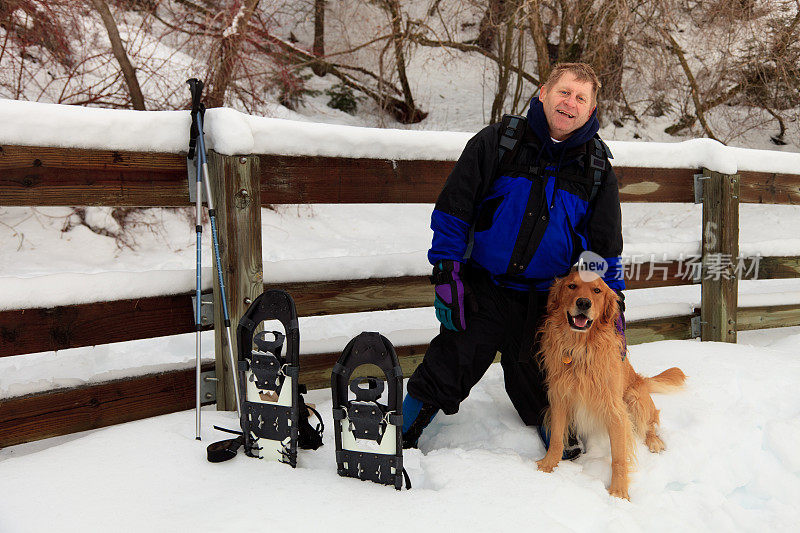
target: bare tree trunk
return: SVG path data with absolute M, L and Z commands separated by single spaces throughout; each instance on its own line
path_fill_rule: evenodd
M 709 138 L 722 142 L 714 135 L 705 119 L 704 108 L 700 100 L 700 90 L 683 52 L 679 45 L 667 29 L 662 28 L 660 31 L 664 37 L 669 43 L 672 51 L 677 57 L 690 85 L 691 95 L 695 108 L 697 117 Z
M 312 50 L 314 55 L 321 58 L 325 56 L 325 14 L 326 0 L 314 0 L 314 40 Z M 314 62 L 311 66 L 313 73 L 318 76 L 323 76 L 328 73 L 325 62 Z
M 515 28 L 513 17 L 508 17 L 505 26 L 502 42 L 498 41 L 499 49 L 501 60 L 498 64 L 498 83 L 496 92 L 492 104 L 490 122 L 493 123 L 497 122 L 502 118 L 504 106 L 510 80 L 511 66 L 513 59 L 513 48 Z
M 566 0 L 559 0 L 559 4 L 561 9 L 561 23 L 559 29 L 559 41 L 557 47 L 556 58 L 556 62 L 562 62 L 567 61 L 572 58 L 567 58 L 567 32 L 571 15 L 570 6 Z
M 549 74 L 551 69 L 551 65 L 549 55 L 549 48 L 547 38 L 541 17 L 540 8 L 541 0 L 528 0 L 527 7 L 529 26 L 533 40 L 537 57 L 537 67 L 539 79 L 544 82 Z
M 206 100 L 208 107 L 220 107 L 224 105 L 225 93 L 233 78 L 234 71 L 237 63 L 244 34 L 260 0 L 247 0 L 234 17 L 229 26 L 223 33 L 216 56 L 216 61 L 212 66 L 213 74 L 208 84 L 210 89 Z
M 119 34 L 118 29 L 108 6 L 104 0 L 91 0 L 94 7 L 101 17 L 108 34 L 111 44 L 113 53 L 119 64 L 123 74 L 130 96 L 133 108 L 137 110 L 145 110 L 144 98 L 136 76 L 135 70 L 130 62 Z
M 523 103 L 523 78 L 517 70 L 516 82 L 512 104 L 511 112 L 517 114 L 521 113 L 527 107 L 529 95 L 524 95 L 525 99 Z M 526 47 L 525 42 L 524 32 L 521 27 L 516 33 L 517 43 L 517 66 L 521 68 L 524 64 L 525 60 L 525 51 Z M 522 109 L 520 109 L 520 104 L 522 101 Z
M 392 35 L 397 70 L 406 106 L 411 110 L 416 109 L 413 99 L 412 93 L 406 72 L 405 65 L 406 65 L 403 50 L 403 40 L 402 17 L 400 11 L 399 0 L 386 0 L 386 4 L 388 8 L 391 17 Z

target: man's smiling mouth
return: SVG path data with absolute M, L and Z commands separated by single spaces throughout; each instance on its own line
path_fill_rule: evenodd
M 557 112 L 563 115 L 568 117 L 569 118 L 575 118 L 575 116 L 568 113 L 562 110 L 557 110 Z

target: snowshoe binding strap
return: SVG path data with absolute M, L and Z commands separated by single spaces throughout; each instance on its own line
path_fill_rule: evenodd
M 372 377 L 361 377 L 351 381 L 349 388 L 355 395 L 357 400 L 363 402 L 374 402 L 378 400 L 383 393 L 385 386 L 383 380 Z M 366 387 L 361 386 L 366 383 Z
M 214 463 L 223 462 L 234 458 L 237 454 L 239 448 L 244 445 L 244 437 L 242 432 L 228 429 L 217 426 L 214 426 L 214 429 L 232 434 L 239 435 L 235 438 L 216 442 L 207 446 L 207 461 Z
M 352 401 L 347 411 L 347 416 L 349 420 L 349 429 L 357 439 L 363 439 L 372 440 L 380 444 L 385 431 L 386 424 L 381 407 L 376 402 L 368 402 Z
M 363 481 L 371 481 L 387 485 L 394 485 L 397 490 L 401 490 L 404 480 L 407 489 L 411 489 L 411 482 L 406 470 L 402 465 L 402 459 L 394 456 L 371 453 L 365 453 L 347 450 L 336 451 L 337 462 L 340 466 L 339 475 L 357 478 Z
M 386 428 L 386 421 L 383 408 L 377 401 L 381 396 L 385 387 L 382 380 L 372 377 L 362 377 L 351 380 L 349 388 L 355 394 L 356 399 L 348 403 L 347 414 L 349 421 L 349 428 L 356 438 L 372 440 L 380 443 Z
M 316 450 L 323 445 L 324 424 L 321 415 L 317 410 L 305 403 L 305 400 L 301 393 L 300 398 L 300 416 L 299 439 L 298 444 L 299 448 L 304 449 Z M 312 412 L 315 415 L 318 422 L 316 428 L 312 426 L 309 420 Z
M 290 419 L 286 416 L 285 409 L 281 406 L 264 403 L 247 402 L 249 408 L 246 414 L 248 418 L 250 432 L 258 438 L 262 438 L 282 441 L 289 435 Z
M 280 357 L 285 338 L 285 335 L 276 331 L 263 331 L 258 333 L 254 336 L 253 341 L 259 351 L 273 354 L 278 357 Z M 270 340 L 266 339 L 268 335 L 273 335 L 274 339 Z
M 287 363 L 280 355 L 285 336 L 278 332 L 261 332 L 255 336 L 254 341 L 259 350 L 252 350 L 249 365 L 251 373 L 250 379 L 254 382 L 259 390 L 266 391 L 279 392 L 284 380 L 284 367 Z M 265 337 L 271 333 L 276 339 L 268 342 Z

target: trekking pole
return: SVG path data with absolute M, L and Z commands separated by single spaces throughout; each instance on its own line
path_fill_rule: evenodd
M 201 290 L 202 286 L 201 259 L 202 217 L 202 178 L 199 151 L 196 163 L 196 198 L 195 202 L 196 212 L 196 302 L 195 316 L 196 336 L 196 440 L 201 440 Z M 192 97 L 192 125 L 190 131 L 189 151 L 187 155 L 188 160 L 195 159 L 196 145 L 199 129 L 198 120 L 204 112 L 204 107 L 200 101 L 203 85 L 201 81 L 194 79 L 188 80 Z
M 205 184 L 206 198 L 211 226 L 213 248 L 220 290 L 220 299 L 222 303 L 224 321 L 227 333 L 226 337 L 234 386 L 235 404 L 237 416 L 241 417 L 241 411 L 238 379 L 238 367 L 232 344 L 232 333 L 231 322 L 228 308 L 219 247 L 219 243 L 216 222 L 216 213 L 211 192 L 203 130 L 202 114 L 197 114 L 198 134 L 197 138 L 198 144 L 197 148 L 198 160 L 198 176 L 202 174 Z M 202 82 L 192 79 L 190 83 L 194 80 L 202 88 Z

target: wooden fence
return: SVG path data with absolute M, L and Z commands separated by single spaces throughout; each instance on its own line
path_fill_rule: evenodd
M 226 176 L 213 182 L 233 324 L 263 288 L 260 246 L 260 207 L 269 204 L 300 203 L 434 203 L 453 162 L 275 156 L 271 155 L 227 156 L 209 153 L 211 176 Z M 173 154 L 12 146 L 1 146 L 0 151 L 0 206 L 51 206 L 78 205 L 168 207 L 189 206 L 185 156 Z M 182 370 L 0 400 L 0 447 L 191 408 L 195 399 L 193 370 Z M 0 357 L 194 332 L 191 293 L 98 303 L 0 312 Z M 703 262 L 716 255 L 738 256 L 738 203 L 745 202 L 772 204 L 800 204 L 800 175 L 747 172 L 730 176 L 699 169 L 663 169 L 616 167 L 622 202 L 695 202 L 695 183 L 702 183 L 704 237 Z M 666 339 L 689 339 L 699 327 L 702 340 L 735 341 L 736 331 L 800 324 L 800 306 L 738 309 L 735 274 L 729 270 L 714 280 L 709 275 L 691 279 L 680 274 L 678 262 L 641 265 L 640 272 L 659 272 L 649 279 L 628 276 L 628 289 L 702 283 L 702 308 L 689 315 L 629 322 L 627 334 L 630 344 Z M 430 306 L 433 293 L 426 277 L 404 277 L 269 285 L 291 292 L 301 316 L 323 315 Z M 302 355 L 300 379 L 312 388 L 329 386 L 331 368 L 339 353 Z M 233 409 L 232 387 L 221 329 L 216 329 L 216 340 L 217 406 L 221 409 Z M 759 279 L 797 277 L 800 272 L 800 257 L 768 257 L 760 260 Z M 405 373 L 409 374 L 420 361 L 426 345 L 396 347 Z M 716 238 L 706 240 L 710 230 Z

